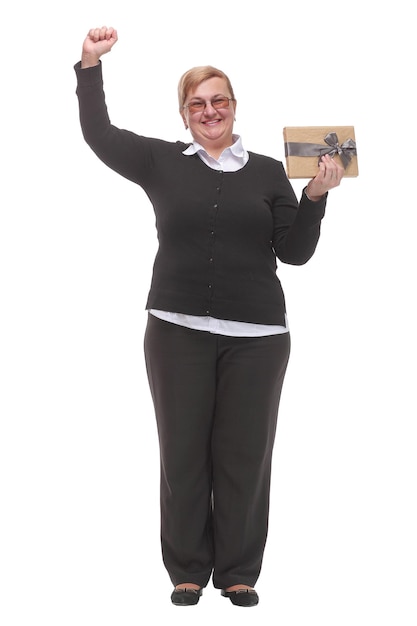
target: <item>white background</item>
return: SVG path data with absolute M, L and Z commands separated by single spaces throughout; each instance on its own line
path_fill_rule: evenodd
M 0 543 L 1 626 L 132 626 L 148 620 L 184 624 L 272 622 L 285 626 L 417 625 L 417 556 L 415 356 L 416 352 L 415 249 L 415 38 L 407 2 L 379 2 L 372 13 L 366 3 L 241 1 L 175 3 L 161 0 L 145 3 L 74 0 L 69 4 L 41 2 L 17 4 L 5 12 L 2 30 L 0 277 Z M 198 607 L 181 609 L 170 605 L 171 584 L 161 562 L 159 543 L 159 464 L 155 422 L 143 362 L 144 309 L 156 244 L 153 212 L 143 192 L 102 165 L 81 138 L 73 66 L 78 61 L 87 29 L 104 23 L 118 28 L 120 42 L 103 60 L 106 95 L 112 123 L 143 134 L 171 140 L 188 139 L 177 111 L 176 89 L 179 76 L 193 65 L 214 64 L 230 75 L 238 101 L 236 127 L 248 149 L 284 160 L 282 128 L 289 125 L 354 125 L 358 147 L 359 178 L 345 180 L 330 195 L 318 250 L 307 266 L 278 268 L 286 293 L 292 337 L 292 355 L 281 404 L 273 470 L 270 528 L 263 569 L 257 587 L 262 602 L 250 612 L 234 607 L 209 584 Z M 306 181 L 293 181 L 297 196 Z

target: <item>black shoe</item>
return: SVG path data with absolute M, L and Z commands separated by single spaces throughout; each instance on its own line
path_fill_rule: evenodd
M 259 601 L 259 597 L 257 593 L 254 589 L 244 589 L 246 588 L 232 591 L 221 590 L 221 595 L 229 598 L 234 605 L 238 606 L 247 607 L 256 606 Z
M 171 595 L 171 600 L 174 605 L 181 606 L 188 606 L 197 604 L 202 594 L 202 588 L 199 589 L 185 588 L 174 589 Z

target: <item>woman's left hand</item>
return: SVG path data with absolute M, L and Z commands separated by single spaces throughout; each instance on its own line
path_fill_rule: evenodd
M 344 168 L 328 155 L 324 155 L 319 162 L 319 172 L 308 184 L 306 190 L 308 197 L 312 200 L 318 200 L 327 192 L 331 189 L 339 185 L 344 174 Z

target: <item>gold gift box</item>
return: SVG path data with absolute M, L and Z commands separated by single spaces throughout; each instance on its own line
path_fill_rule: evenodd
M 346 177 L 358 177 L 358 167 L 354 126 L 335 126 L 331 127 L 313 126 L 311 127 L 287 127 L 283 128 L 287 174 L 288 178 L 313 178 L 318 172 L 318 165 L 321 155 L 329 154 L 344 167 Z

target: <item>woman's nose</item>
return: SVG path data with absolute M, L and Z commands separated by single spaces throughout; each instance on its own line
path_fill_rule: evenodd
M 212 115 L 217 113 L 217 110 L 215 109 L 210 101 L 207 101 L 205 105 L 204 114 L 208 116 L 212 116 Z

